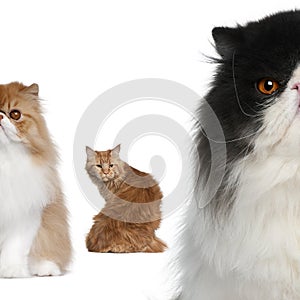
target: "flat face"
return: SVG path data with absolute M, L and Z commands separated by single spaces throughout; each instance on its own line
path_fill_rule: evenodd
M 215 112 L 224 130 L 227 141 L 246 139 L 242 143 L 246 146 L 251 144 L 253 146 L 259 135 L 264 131 L 273 137 L 269 139 L 269 145 L 274 144 L 282 140 L 299 116 L 300 72 L 299 68 L 300 56 L 300 11 L 282 13 L 268 17 L 258 22 L 248 23 L 245 27 L 229 28 L 215 28 L 213 34 L 216 44 L 216 48 L 222 58 L 213 84 L 213 89 L 206 99 Z
M 42 139 L 46 133 L 44 131 L 39 102 L 37 95 L 38 91 L 37 85 L 34 85 L 27 87 L 22 84 L 16 82 L 5 85 L 0 85 L 0 119 L 1 123 L 0 130 L 0 143 L 7 144 L 18 142 L 33 148 L 34 144 L 38 144 L 37 139 Z
M 276 14 L 257 22 L 253 22 L 233 28 L 218 27 L 213 30 L 213 37 L 215 41 L 216 49 L 220 56 L 216 59 L 218 66 L 212 82 L 212 87 L 202 104 L 199 111 L 199 120 L 206 128 L 219 130 L 212 120 L 209 108 L 212 108 L 219 122 L 225 137 L 225 143 L 205 134 L 199 128 L 198 135 L 198 149 L 201 167 L 198 174 L 199 181 L 206 189 L 215 191 L 218 185 L 218 191 L 211 201 L 212 211 L 225 215 L 224 211 L 229 211 L 234 204 L 237 187 L 240 183 L 239 173 L 234 169 L 246 159 L 254 160 L 259 159 L 263 162 L 265 157 L 286 157 L 296 163 L 300 158 L 300 115 L 299 111 L 300 99 L 300 12 L 296 11 Z M 219 181 L 209 178 L 211 168 L 220 172 L 218 176 L 223 179 Z M 225 159 L 221 160 L 220 153 L 224 153 L 223 149 L 224 143 L 226 147 Z

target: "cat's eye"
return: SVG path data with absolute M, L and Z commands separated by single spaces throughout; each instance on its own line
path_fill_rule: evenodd
M 12 110 L 9 114 L 10 118 L 14 120 L 19 120 L 21 117 L 21 112 L 18 110 Z
M 100 164 L 96 165 L 97 167 L 102 168 L 102 166 L 103 165 Z
M 259 80 L 257 84 L 257 87 L 260 92 L 266 95 L 270 95 L 272 94 L 279 89 L 279 83 L 275 80 L 271 78 L 264 78 L 260 80 Z
M 110 164 L 109 167 L 113 167 L 113 164 Z

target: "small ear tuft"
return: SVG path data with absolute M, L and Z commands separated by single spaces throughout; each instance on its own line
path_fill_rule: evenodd
M 87 159 L 90 160 L 95 158 L 95 151 L 89 147 L 87 145 L 86 148 Z
M 232 55 L 236 48 L 238 48 L 243 43 L 244 39 L 242 30 L 243 29 L 239 26 L 235 28 L 223 27 L 215 27 L 212 31 L 212 35 L 215 42 L 215 46 L 217 51 L 220 55 L 222 58 L 227 59 L 232 57 Z
M 31 94 L 35 96 L 38 96 L 39 92 L 39 88 L 38 84 L 35 83 L 27 87 L 26 85 L 21 91 L 27 94 Z
M 119 155 L 121 146 L 120 144 L 118 145 L 111 150 L 114 155 Z

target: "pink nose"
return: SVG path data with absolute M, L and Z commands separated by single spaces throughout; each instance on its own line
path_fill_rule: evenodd
M 300 82 L 295 83 L 292 87 L 292 89 L 296 89 L 300 95 Z
M 103 168 L 103 172 L 106 176 L 109 172 L 109 170 L 104 170 Z

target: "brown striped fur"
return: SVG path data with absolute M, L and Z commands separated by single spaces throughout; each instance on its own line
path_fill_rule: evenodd
M 94 184 L 97 186 L 100 193 L 104 198 L 106 202 L 104 208 L 94 218 L 94 223 L 86 239 L 86 245 L 89 251 L 96 252 L 114 252 L 118 253 L 123 252 L 163 252 L 167 247 L 165 243 L 155 236 L 155 230 L 159 228 L 161 220 L 161 212 L 160 208 L 163 195 L 158 184 L 150 174 L 140 171 L 130 166 L 119 158 L 120 145 L 111 150 L 103 151 L 94 151 L 87 147 L 87 157 L 86 170 Z

